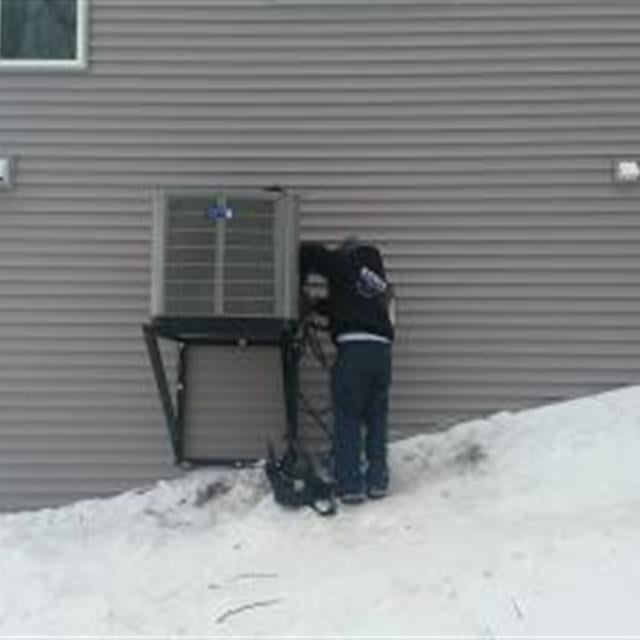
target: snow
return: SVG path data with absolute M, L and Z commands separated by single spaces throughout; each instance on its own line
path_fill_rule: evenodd
M 54 509 L 0 516 L 0 636 L 267 636 L 276 637 L 521 636 L 640 636 L 640 610 L 636 602 L 640 591 L 640 386 L 523 412 L 501 414 L 459 425 L 445 433 L 414 437 L 392 445 L 393 493 L 385 500 L 344 508 L 333 518 L 321 518 L 310 510 L 287 511 L 273 503 L 261 469 L 205 470 L 144 490 Z

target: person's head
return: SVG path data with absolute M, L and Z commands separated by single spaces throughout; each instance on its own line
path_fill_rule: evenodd
M 367 244 L 362 239 L 355 235 L 349 235 L 342 240 L 338 246 L 339 250 L 347 252 Z

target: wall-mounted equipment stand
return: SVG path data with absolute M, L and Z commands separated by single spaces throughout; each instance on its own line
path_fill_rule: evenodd
M 250 460 L 188 457 L 185 442 L 185 429 L 189 359 L 189 348 L 194 345 L 274 346 L 281 350 L 286 416 L 286 438 L 290 441 L 297 436 L 297 420 L 299 340 L 298 305 L 298 197 L 293 193 L 280 187 L 244 189 L 205 186 L 201 188 L 168 188 L 155 191 L 152 232 L 151 265 L 150 320 L 142 328 L 160 396 L 176 464 L 231 464 Z M 161 338 L 177 343 L 178 351 L 175 394 L 171 391 L 159 344 Z
M 296 439 L 298 431 L 298 400 L 299 382 L 298 365 L 301 346 L 297 322 L 293 320 L 271 319 L 226 318 L 155 318 L 143 325 L 143 333 L 155 380 L 160 397 L 176 465 L 187 466 L 216 465 L 232 465 L 252 462 L 256 459 L 188 457 L 185 453 L 185 408 L 188 377 L 189 347 L 193 345 L 220 345 L 244 347 L 251 346 L 272 346 L 280 348 L 286 419 L 285 438 L 288 443 Z M 174 395 L 171 391 L 159 343 L 160 337 L 176 343 L 178 348 L 177 368 Z

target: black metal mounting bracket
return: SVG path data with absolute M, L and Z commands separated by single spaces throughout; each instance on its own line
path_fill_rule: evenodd
M 208 318 L 197 319 L 156 318 L 142 325 L 144 339 L 162 406 L 175 464 L 182 467 L 205 466 L 235 466 L 253 463 L 257 459 L 197 457 L 185 455 L 185 416 L 189 346 L 194 345 L 274 346 L 280 349 L 286 420 L 285 439 L 289 442 L 297 438 L 298 428 L 299 354 L 298 323 L 293 320 Z M 161 337 L 177 344 L 178 351 L 175 390 L 172 394 L 160 346 Z

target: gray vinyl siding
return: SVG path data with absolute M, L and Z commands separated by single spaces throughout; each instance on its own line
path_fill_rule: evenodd
M 300 193 L 302 237 L 330 241 L 355 232 L 382 245 L 397 287 L 399 314 L 391 420 L 394 435 L 441 427 L 464 417 L 537 404 L 635 382 L 640 372 L 639 189 L 611 184 L 611 163 L 616 158 L 640 158 L 640 3 L 623 0 L 358 2 L 256 2 L 91 0 L 90 68 L 74 73 L 0 71 L 0 155 L 15 158 L 15 187 L 0 194 L 0 508 L 32 507 L 139 486 L 174 472 L 163 420 L 139 328 L 148 315 L 152 193 L 157 187 L 285 185 Z M 283 422 L 276 355 L 267 351 L 242 352 L 197 352 L 191 367 L 192 453 L 261 453 L 267 435 L 279 432 Z M 313 370 L 305 375 L 311 398 L 325 402 L 325 377 Z

